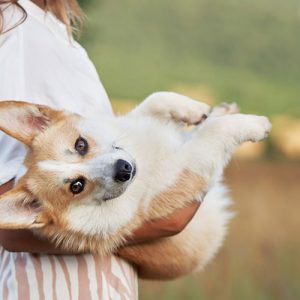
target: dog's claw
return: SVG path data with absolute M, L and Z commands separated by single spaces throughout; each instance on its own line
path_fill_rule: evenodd
M 210 116 L 211 116 L 215 117 L 224 115 L 229 114 L 234 114 L 239 112 L 240 110 L 238 104 L 234 102 L 230 103 L 228 103 L 224 102 L 213 108 L 210 114 Z

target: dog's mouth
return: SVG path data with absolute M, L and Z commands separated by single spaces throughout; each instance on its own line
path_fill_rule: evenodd
M 108 201 L 116 198 L 119 196 L 110 195 L 106 195 L 103 197 L 103 201 Z
M 108 189 L 107 189 L 102 198 L 103 201 L 107 201 L 115 199 L 119 197 L 126 191 L 128 187 L 133 181 L 136 175 L 137 171 L 136 165 L 134 164 L 132 164 L 132 169 L 130 173 L 128 174 L 129 178 L 123 181 L 124 180 L 114 180 L 114 184 Z
M 136 166 L 134 163 L 133 168 L 131 180 L 133 180 L 136 174 Z

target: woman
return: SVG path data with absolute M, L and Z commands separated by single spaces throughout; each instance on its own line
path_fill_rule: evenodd
M 72 37 L 73 25 L 82 20 L 82 12 L 75 0 L 5 0 L 0 0 L 0 101 L 9 99 L 30 101 L 68 110 L 88 116 L 94 114 L 112 113 L 108 98 L 96 72 L 85 51 Z M 135 270 L 117 255 L 103 258 L 90 254 L 65 253 L 50 243 L 36 238 L 30 231 L 18 230 L 0 230 L 0 281 L 0 299 L 118 299 L 137 299 L 137 283 Z M 22 174 L 21 167 L 25 152 L 23 146 L 0 131 L 0 194 L 6 192 L 12 187 L 14 179 Z M 198 206 L 196 202 L 185 209 L 175 213 L 167 220 L 158 220 L 145 225 L 137 231 L 133 239 L 127 243 L 143 242 L 177 233 L 184 228 L 195 212 Z

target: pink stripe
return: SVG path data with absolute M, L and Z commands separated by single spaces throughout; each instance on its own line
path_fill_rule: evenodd
M 121 280 L 121 279 L 114 275 L 112 271 L 112 258 L 111 256 L 109 260 L 108 258 L 109 264 L 109 268 L 108 272 L 105 273 L 107 277 L 107 280 L 112 287 L 118 292 L 121 298 L 126 300 L 125 293 L 131 299 L 130 295 L 127 293 L 131 291 L 128 291 L 126 287 Z M 117 263 L 120 265 L 120 264 L 118 261 Z M 126 277 L 126 273 L 124 276 Z
M 43 289 L 44 279 L 44 275 L 42 269 L 40 256 L 38 255 L 31 255 L 32 262 L 35 270 L 38 290 L 39 295 L 39 299 L 45 299 L 44 288 Z
M 101 299 L 102 297 L 103 284 L 102 283 L 101 269 L 103 262 L 99 255 L 93 255 L 93 258 L 95 262 L 95 270 L 97 285 L 97 289 L 98 299 Z
M 7 275 L 4 281 L 3 286 L 4 286 L 3 293 L 3 300 L 7 300 L 8 298 L 9 292 L 7 282 L 12 273 L 11 270 L 10 270 Z
M 56 287 L 56 271 L 54 259 L 50 254 L 49 257 L 48 255 L 50 261 L 52 273 L 52 298 L 53 300 L 57 300 Z
M 5 261 L 4 260 L 4 255 L 2 257 L 3 261 L 1 270 L 2 270 L 0 274 L 1 274 L 1 278 L 3 276 L 3 272 L 7 267 L 10 261 L 10 255 L 7 251 L 6 256 L 7 254 Z M 8 275 L 11 275 L 11 272 L 9 272 L 9 273 L 5 279 L 3 277 L 3 284 L 4 288 L 3 290 L 3 294 L 2 294 L 4 299 L 7 299 L 8 295 L 8 291 L 7 286 Z M 4 252 L 2 253 L 4 254 Z
M 84 258 L 84 255 L 78 255 L 76 256 L 78 263 L 78 280 L 79 284 L 78 289 L 78 297 L 80 300 L 83 299 L 90 299 L 92 298 L 90 292 L 89 286 L 88 271 L 86 262 Z
M 126 295 L 130 300 L 136 299 L 137 289 L 135 278 L 135 274 L 132 268 L 124 262 L 118 258 L 116 258 L 116 262 L 119 266 L 124 278 L 120 278 L 112 273 L 112 257 L 101 257 L 96 254 L 93 258 L 95 262 L 95 272 L 97 284 L 97 289 L 98 299 L 102 299 L 103 286 L 102 277 L 102 273 L 105 275 L 108 291 L 112 288 L 118 293 L 122 300 L 126 299 Z M 37 287 L 40 300 L 41 299 L 45 299 L 44 282 L 48 276 L 52 276 L 52 299 L 57 300 L 59 293 L 57 283 L 57 272 L 54 257 L 48 256 L 51 268 L 47 274 L 43 274 L 40 256 L 30 256 L 33 264 L 37 281 Z M 30 298 L 29 280 L 26 273 L 26 264 L 28 257 L 27 255 L 17 254 L 15 259 L 16 271 L 16 279 L 18 283 L 18 299 L 23 300 L 29 300 Z M 91 299 L 91 294 L 88 273 L 87 263 L 83 254 L 76 257 L 78 264 L 78 299 Z M 67 287 L 69 294 L 69 299 L 73 299 L 72 290 L 72 285 L 69 272 L 67 267 L 67 263 L 62 256 L 56 256 L 57 260 L 61 267 L 65 278 Z M 6 300 L 9 296 L 8 281 L 11 275 L 11 271 L 5 278 L 0 295 Z M 7 268 L 8 266 L 11 255 L 7 253 L 7 257 L 2 261 L 3 269 Z M 124 282 L 121 282 L 125 279 L 129 287 L 129 290 Z
M 11 255 L 10 253 L 5 251 L 5 253 L 3 250 L 3 255 L 1 255 L 0 259 L 1 263 L 0 268 L 0 275 L 2 274 L 4 269 L 6 268 L 9 261 Z M 4 257 L 6 256 L 6 258 L 4 261 Z
M 131 295 L 130 299 L 134 299 L 132 298 L 135 294 L 136 298 L 138 294 L 136 283 L 136 273 L 135 269 L 122 259 L 118 257 L 116 257 L 117 262 L 121 269 L 128 285 L 130 290 L 128 291 Z
M 129 286 L 129 290 L 122 281 L 123 280 L 112 273 L 112 261 L 113 257 L 110 256 L 102 258 L 95 255 L 96 275 L 98 284 L 98 295 L 99 299 L 102 299 L 102 293 L 103 285 L 101 275 L 102 271 L 104 273 L 108 285 L 115 289 L 121 298 L 122 299 L 126 299 L 126 294 L 130 300 L 136 299 L 136 285 L 131 283 L 134 283 L 135 273 L 130 266 L 125 267 L 125 263 L 119 258 L 115 256 L 116 262 L 120 268 L 123 274 L 125 279 Z
M 16 279 L 18 283 L 18 299 L 25 300 L 30 300 L 30 295 L 29 284 L 27 276 L 25 269 L 26 263 L 26 255 L 20 253 L 15 256 L 17 257 L 15 261 L 16 267 Z
M 119 278 L 112 273 L 108 276 L 110 276 L 109 282 L 112 287 L 117 291 L 122 300 L 126 300 L 125 294 L 126 295 L 130 298 L 128 299 L 132 299 L 131 295 L 130 294 L 132 293 L 128 293 L 128 292 L 127 288 L 123 285 L 123 283 L 120 278 Z
M 128 274 L 128 273 L 132 273 L 128 270 L 129 269 L 127 265 L 126 267 L 127 267 L 127 271 L 124 267 L 125 265 L 125 261 L 124 263 L 120 257 L 118 260 L 117 258 L 117 262 L 122 271 L 126 281 L 129 287 L 130 287 L 132 283 L 132 274 Z M 131 275 L 131 276 L 127 276 L 130 275 Z
M 5 261 L 4 260 L 4 254 L 1 258 L 3 261 L 0 271 L 2 272 L 0 274 L 3 274 L 3 272 L 7 267 L 9 263 L 11 255 L 7 252 L 7 255 Z
M 138 298 L 137 282 L 136 271 L 133 266 L 128 266 L 127 264 L 127 272 L 131 275 L 127 277 L 131 278 L 130 279 L 130 288 L 132 293 L 132 297 L 135 296 L 137 300 Z M 126 263 L 122 261 L 122 265 Z
M 69 299 L 73 299 L 72 294 L 71 283 L 70 279 L 70 275 L 69 275 L 66 263 L 64 260 L 63 256 L 58 256 L 56 257 L 61 266 L 62 269 L 64 274 L 68 290 L 69 295 Z

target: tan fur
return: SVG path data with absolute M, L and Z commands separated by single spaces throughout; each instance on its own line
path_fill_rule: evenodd
M 196 250 L 194 253 L 187 253 L 186 250 L 186 240 L 181 234 L 176 237 L 155 241 L 155 242 L 123 248 L 118 251 L 119 255 L 135 265 L 140 278 L 146 279 L 167 280 L 174 279 L 189 273 L 197 266 L 199 259 L 199 254 Z
M 178 178 L 174 184 L 167 190 L 162 192 L 154 197 L 154 198 L 151 202 L 147 217 L 149 220 L 154 219 L 165 217 L 172 213 L 175 210 L 181 208 L 186 205 L 190 202 L 195 200 L 199 195 L 199 191 L 203 191 L 203 189 L 207 186 L 202 178 L 191 170 L 185 169 L 179 174 Z
M 0 129 L 9 135 L 21 141 L 26 145 L 30 145 L 37 133 L 47 127 L 52 123 L 57 122 L 65 118 L 64 112 L 60 111 L 53 110 L 46 106 L 40 105 L 33 105 L 25 107 L 29 112 L 23 115 L 22 120 L 20 120 L 24 128 L 28 127 L 32 127 L 32 133 L 24 135 L 21 130 L 16 131 L 13 126 L 8 126 L 2 125 L 1 118 L 0 119 Z M 24 102 L 18 101 L 2 101 L 0 109 L 0 114 L 3 119 L 5 119 L 5 114 L 9 114 L 11 110 L 16 110 L 15 118 L 22 118 L 17 113 L 18 108 L 22 109 L 24 106 Z M 32 112 L 34 112 L 34 117 L 32 116 Z M 10 116 L 11 119 L 14 116 Z

